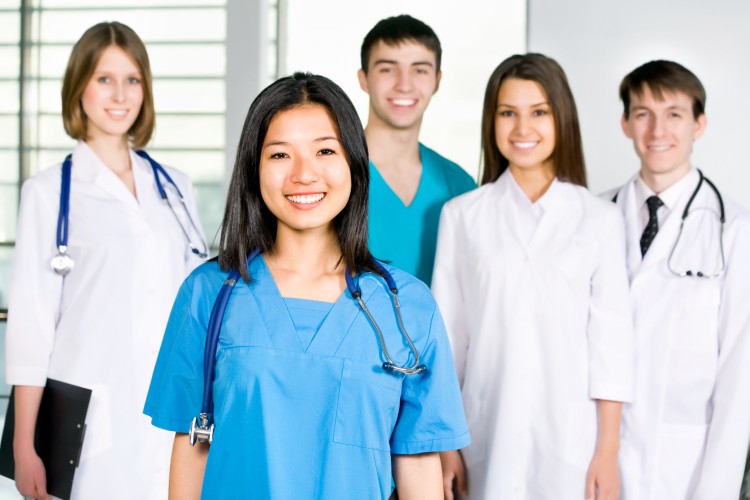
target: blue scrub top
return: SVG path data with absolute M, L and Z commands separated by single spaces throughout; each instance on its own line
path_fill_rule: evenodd
M 436 250 L 439 219 L 442 207 L 447 201 L 476 187 L 474 180 L 459 166 L 420 143 L 419 149 L 422 166 L 422 172 L 416 195 L 409 206 L 404 205 L 402 201 L 384 180 L 374 164 L 370 163 L 369 224 L 369 239 L 371 251 L 375 257 L 389 262 L 430 285 L 432 276 Z
M 427 286 L 402 271 L 388 267 L 399 287 L 404 323 L 429 370 L 424 374 L 408 376 L 383 371 L 383 359 L 375 331 L 346 289 L 331 307 L 314 336 L 298 336 L 288 310 L 262 257 L 257 257 L 249 264 L 253 283 L 238 282 L 229 300 L 217 349 L 216 374 L 213 387 L 215 430 L 205 471 L 202 498 L 271 498 L 275 499 L 326 498 L 388 499 L 391 491 L 391 454 L 411 454 L 459 449 L 470 442 L 452 358 L 442 319 Z M 213 261 L 200 266 L 183 284 L 172 310 L 144 410 L 155 426 L 181 433 L 188 432 L 192 418 L 200 411 L 203 386 L 203 355 L 207 325 L 213 303 L 227 274 Z M 411 364 L 414 357 L 398 331 L 389 293 L 382 278 L 367 273 L 359 279 L 363 297 L 382 330 L 392 357 L 400 364 Z

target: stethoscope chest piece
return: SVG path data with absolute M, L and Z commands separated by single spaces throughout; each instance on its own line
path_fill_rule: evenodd
M 57 275 L 64 276 L 68 274 L 75 266 L 75 262 L 72 257 L 67 254 L 65 247 L 61 247 L 56 255 L 52 257 L 50 261 L 50 265 L 52 269 Z
M 210 445 L 212 443 L 214 428 L 214 423 L 209 424 L 207 413 L 201 412 L 199 416 L 200 422 L 198 421 L 198 417 L 194 417 L 191 423 L 189 434 L 189 441 L 191 445 L 195 445 L 196 442 L 206 442 Z

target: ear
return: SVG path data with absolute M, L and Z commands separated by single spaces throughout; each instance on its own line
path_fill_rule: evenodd
M 624 114 L 621 117 L 621 125 L 623 132 L 629 139 L 633 138 L 630 130 L 629 127 L 628 119 L 626 118 Z
M 439 70 L 436 75 L 436 84 L 434 92 L 433 90 L 433 95 L 438 91 L 440 84 L 442 76 L 442 70 Z
M 704 133 L 707 126 L 707 118 L 705 114 L 701 114 L 696 120 L 696 127 L 693 136 L 693 140 L 696 140 L 701 137 Z
M 367 78 L 367 76 L 364 71 L 360 68 L 357 73 L 358 78 L 360 87 L 364 92 L 369 94 Z

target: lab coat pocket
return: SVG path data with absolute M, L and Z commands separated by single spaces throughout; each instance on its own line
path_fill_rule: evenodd
M 591 401 L 571 403 L 568 409 L 567 416 L 564 456 L 569 462 L 577 466 L 587 470 L 595 451 L 597 431 L 598 426 L 597 421 L 596 404 L 592 399 Z
M 686 287 L 680 319 L 680 327 L 676 333 L 677 337 L 674 340 L 676 349 L 693 351 L 712 352 L 718 352 L 718 342 L 717 331 L 720 300 L 720 289 L 717 282 L 708 282 L 704 280 L 698 283 L 684 283 Z M 689 281 L 689 278 L 681 278 L 685 281 Z
M 379 365 L 375 366 L 349 359 L 344 359 L 339 395 L 337 404 L 334 442 L 390 452 L 390 438 L 396 423 L 400 403 L 401 383 L 404 377 L 385 372 Z
M 92 394 L 85 422 L 86 426 L 80 460 L 82 462 L 108 451 L 112 446 L 112 425 L 111 400 L 108 387 L 104 385 L 89 385 L 92 390 Z

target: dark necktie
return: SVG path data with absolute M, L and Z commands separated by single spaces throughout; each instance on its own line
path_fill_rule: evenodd
M 654 195 L 648 198 L 646 202 L 649 212 L 649 219 L 640 239 L 640 245 L 642 256 L 644 256 L 654 239 L 657 233 L 659 228 L 658 224 L 657 211 L 664 204 L 658 196 Z

